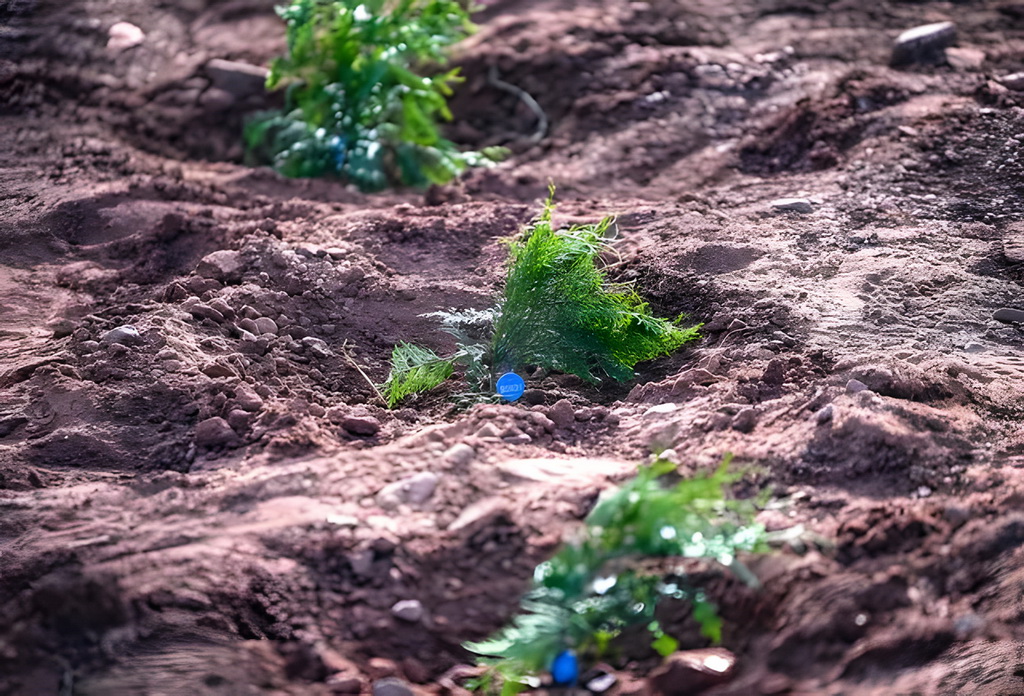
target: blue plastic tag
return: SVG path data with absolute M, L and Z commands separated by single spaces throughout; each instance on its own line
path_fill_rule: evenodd
M 512 372 L 503 374 L 496 382 L 497 394 L 502 398 L 509 401 L 514 401 L 521 397 L 525 390 L 525 383 L 522 377 Z
M 579 675 L 579 669 L 578 660 L 574 652 L 570 650 L 564 650 L 554 658 L 551 667 L 551 673 L 554 683 L 558 685 L 574 685 L 578 679 Z

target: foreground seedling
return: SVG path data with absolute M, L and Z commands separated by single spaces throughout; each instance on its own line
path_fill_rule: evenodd
M 460 80 L 457 69 L 434 75 L 434 67 L 447 63 L 447 49 L 474 29 L 462 4 L 454 0 L 295 0 L 277 11 L 286 23 L 288 54 L 273 61 L 267 83 L 268 89 L 286 88 L 284 111 L 263 114 L 247 126 L 245 135 L 251 159 L 270 162 L 279 172 L 292 177 L 336 176 L 370 192 L 390 186 L 418 186 L 449 181 L 467 167 L 489 164 L 502 156 L 504 151 L 463 152 L 439 134 L 439 121 L 452 119 L 447 104 L 453 85 Z
M 633 378 L 636 363 L 666 355 L 698 337 L 698 327 L 683 328 L 676 322 L 655 317 L 631 285 L 610 283 L 597 262 L 611 248 L 607 235 L 613 219 L 607 217 L 598 223 L 558 230 L 552 224 L 553 198 L 549 197 L 540 216 L 509 244 L 509 259 L 505 287 L 493 310 L 432 313 L 440 320 L 443 329 L 457 338 L 457 352 L 445 357 L 409 343 L 401 343 L 393 349 L 391 373 L 382 388 L 390 408 L 409 395 L 434 389 L 454 373 L 457 365 L 464 366 L 469 394 L 493 394 L 498 376 L 530 365 L 572 374 L 594 384 L 606 377 L 621 381 Z
M 676 466 L 662 458 L 640 469 L 637 477 L 601 499 L 588 517 L 578 538 L 565 544 L 554 557 L 536 567 L 532 587 L 521 601 L 522 613 L 491 638 L 464 646 L 483 657 L 484 676 L 472 686 L 481 691 L 509 696 L 537 683 L 537 675 L 549 671 L 555 684 L 571 686 L 580 672 L 580 663 L 593 662 L 607 655 L 615 639 L 628 627 L 640 624 L 647 626 L 654 650 L 666 656 L 678 648 L 678 642 L 664 632 L 654 616 L 659 600 L 667 597 L 688 602 L 704 636 L 714 643 L 721 639 L 722 624 L 714 604 L 678 570 L 668 577 L 643 572 L 644 559 L 671 558 L 707 559 L 733 569 L 740 578 L 753 585 L 757 578 L 737 560 L 737 553 L 767 551 L 765 528 L 753 521 L 757 508 L 754 501 L 731 499 L 728 488 L 739 477 L 728 469 L 728 457 L 714 474 L 687 479 L 670 486 L 662 481 Z

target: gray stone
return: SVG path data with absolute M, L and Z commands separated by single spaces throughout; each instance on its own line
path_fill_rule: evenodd
M 744 408 L 732 419 L 732 428 L 743 433 L 748 433 L 752 431 L 756 425 L 758 417 L 757 411 L 752 408 Z
M 234 318 L 236 314 L 233 308 L 222 299 L 218 297 L 209 301 L 209 306 L 222 314 L 226 319 L 230 320 Z
M 266 68 L 238 61 L 231 61 L 217 58 L 209 61 L 205 67 L 206 74 L 212 82 L 214 87 L 225 91 L 237 98 L 243 98 L 264 93 L 268 72 Z
M 567 428 L 575 423 L 575 414 L 571 403 L 566 399 L 561 399 L 551 406 L 547 411 L 548 418 L 552 421 L 560 428 Z
M 846 385 L 846 389 L 847 393 L 856 393 L 868 390 L 868 386 L 859 380 L 857 379 L 850 379 Z
M 381 428 L 381 424 L 379 420 L 371 416 L 348 416 L 342 420 L 341 427 L 346 431 L 354 435 L 361 436 L 372 436 L 377 434 Z
M 401 600 L 393 605 L 391 609 L 392 615 L 401 620 L 413 623 L 419 622 L 422 618 L 424 614 L 424 609 L 421 603 L 417 600 Z
M 324 359 L 329 358 L 332 354 L 326 342 L 321 339 L 310 336 L 301 339 L 301 343 L 306 347 L 310 354 L 317 358 Z
M 428 471 L 418 473 L 406 478 L 388 485 L 379 491 L 376 497 L 378 504 L 383 508 L 391 510 L 397 509 L 401 504 L 419 505 L 423 504 L 433 496 L 440 479 L 437 474 Z
M 388 677 L 377 681 L 373 684 L 372 691 L 372 696 L 415 696 L 412 688 L 406 683 L 398 678 Z
M 136 345 L 142 341 L 142 337 L 134 326 L 128 325 L 124 325 L 112 329 L 104 333 L 100 340 L 101 343 L 107 344 Z
M 470 445 L 463 443 L 459 443 L 454 445 L 444 452 L 442 456 L 445 461 L 455 466 L 464 467 L 469 465 L 476 456 L 476 452 Z
M 195 443 L 197 447 L 209 449 L 236 446 L 238 442 L 238 437 L 230 425 L 223 417 L 213 417 L 202 421 L 196 426 L 195 437 Z
M 1007 75 L 999 78 L 999 82 L 1009 89 L 1016 91 L 1024 91 L 1024 72 L 1020 72 Z
M 255 321 L 248 318 L 242 318 L 237 323 L 238 328 L 253 335 L 259 335 L 260 332 Z
M 240 280 L 245 266 L 244 259 L 238 251 L 228 250 L 218 250 L 204 257 L 197 265 L 196 272 L 199 276 L 227 283 Z
M 268 317 L 260 317 L 254 321 L 259 335 L 260 334 L 271 334 L 276 335 L 278 332 L 278 326 L 276 322 Z
M 804 214 L 813 212 L 813 205 L 810 200 L 803 198 L 781 198 L 772 201 L 769 207 L 778 212 L 794 212 Z
M 905 31 L 898 36 L 894 43 L 890 63 L 893 67 L 915 63 L 940 62 L 944 55 L 944 49 L 952 45 L 956 39 L 956 29 L 953 22 L 942 22 L 919 26 Z
M 834 417 L 834 408 L 832 404 L 828 404 L 816 412 L 813 417 L 817 425 L 824 425 L 832 421 Z
M 1009 308 L 1001 308 L 994 313 L 992 318 L 998 321 L 1006 323 L 1024 323 L 1024 310 Z
M 237 433 L 242 434 L 248 429 L 251 417 L 251 413 L 238 409 L 233 409 L 228 414 L 226 419 L 231 428 Z
M 197 319 L 209 319 L 217 323 L 223 323 L 225 320 L 225 316 L 215 309 L 206 304 L 197 302 L 190 305 L 188 309 L 191 315 Z

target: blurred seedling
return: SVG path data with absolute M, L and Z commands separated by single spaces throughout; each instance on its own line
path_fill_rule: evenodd
M 569 685 L 580 672 L 580 663 L 593 663 L 608 655 L 616 638 L 631 626 L 646 625 L 653 649 L 665 657 L 678 649 L 678 642 L 663 630 L 654 614 L 660 600 L 667 598 L 688 601 L 702 634 L 713 644 L 722 640 L 722 623 L 715 605 L 680 569 L 669 576 L 644 571 L 645 561 L 656 558 L 707 559 L 731 569 L 742 580 L 755 587 L 758 579 L 737 559 L 738 554 L 768 551 L 767 535 L 763 525 L 753 522 L 760 501 L 732 499 L 729 488 L 740 476 L 729 469 L 729 456 L 715 472 L 666 485 L 665 478 L 675 471 L 675 465 L 661 458 L 642 468 L 634 479 L 602 497 L 588 516 L 578 537 L 567 542 L 554 557 L 536 567 L 531 588 L 521 600 L 522 613 L 489 639 L 464 646 L 480 656 L 486 671 L 471 686 L 481 692 L 509 696 L 539 683 L 539 676 L 548 672 L 556 685 Z
M 291 177 L 337 177 L 370 192 L 392 186 L 418 186 L 446 183 L 468 167 L 488 165 L 505 155 L 499 147 L 477 152 L 462 152 L 439 132 L 439 122 L 453 118 L 446 102 L 459 78 L 457 69 L 436 73 L 448 60 L 448 48 L 475 30 L 465 6 L 455 0 L 294 0 L 277 11 L 286 24 L 287 55 L 273 60 L 267 82 L 268 89 L 285 88 L 285 110 L 261 114 L 247 125 L 245 134 L 250 160 L 270 162 L 279 172 Z

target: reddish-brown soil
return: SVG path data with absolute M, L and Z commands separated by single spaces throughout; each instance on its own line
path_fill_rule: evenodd
M 508 144 L 510 160 L 438 191 L 364 196 L 334 182 L 292 181 L 242 164 L 239 128 L 245 114 L 273 103 L 274 97 L 213 89 L 205 65 L 215 57 L 264 64 L 284 46 L 272 0 L 8 0 L 0 7 L 0 693 L 25 695 L 296 694 L 368 692 L 375 679 L 394 674 L 424 693 L 450 693 L 449 669 L 473 662 L 461 642 L 481 638 L 509 619 L 534 567 L 578 524 L 599 491 L 628 476 L 654 447 L 672 446 L 684 472 L 712 468 L 727 451 L 756 469 L 779 501 L 760 517 L 770 529 L 804 524 L 805 539 L 749 564 L 764 585 L 751 591 L 726 572 L 706 568 L 707 587 L 725 617 L 723 645 L 738 656 L 736 677 L 707 694 L 1024 694 L 1024 366 L 1022 325 L 993 320 L 999 307 L 1024 309 L 1024 96 L 997 79 L 1024 69 L 1024 5 L 1004 0 L 945 2 L 774 0 L 595 2 L 497 0 L 479 14 L 481 30 L 458 54 L 467 79 L 454 101 L 453 138 L 467 145 Z M 619 215 L 619 280 L 632 280 L 659 314 L 706 321 L 705 338 L 688 351 L 643 366 L 634 384 L 593 388 L 556 375 L 534 381 L 533 403 L 452 410 L 444 393 L 386 412 L 353 364 L 382 381 L 391 345 L 403 338 L 444 350 L 450 344 L 424 312 L 488 306 L 502 278 L 502 241 L 533 215 L 550 179 L 557 183 L 563 221 Z M 945 63 L 889 68 L 892 40 L 903 29 L 941 20 L 955 21 L 959 36 Z M 423 471 L 438 477 L 434 494 L 416 506 L 379 493 L 384 486 Z M 536 97 L 551 123 L 538 143 L 534 114 L 489 79 L 491 69 Z M 143 43 L 121 51 L 106 48 L 109 29 L 122 20 L 145 31 Z M 640 680 L 658 663 L 640 643 L 614 667 Z M 690 649 L 704 645 L 679 609 L 665 618 Z M 393 617 L 392 605 L 415 598 L 426 610 L 417 623 Z M 774 211 L 772 199 L 808 197 L 810 213 Z M 221 272 L 199 261 L 223 249 L 239 267 Z M 122 343 L 101 340 L 125 325 L 139 333 Z M 277 331 L 256 336 L 244 329 L 269 318 Z

